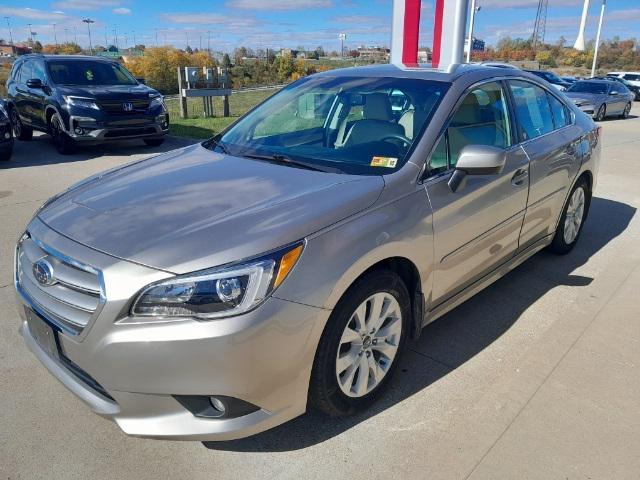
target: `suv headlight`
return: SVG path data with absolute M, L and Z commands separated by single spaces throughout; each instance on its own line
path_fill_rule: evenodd
M 161 106 L 164 107 L 164 103 L 162 95 L 156 95 L 152 96 L 150 93 L 150 100 L 149 109 L 153 108 L 157 106 Z
M 144 288 L 135 301 L 131 310 L 132 316 L 171 317 L 187 317 L 205 320 L 242 314 L 254 308 L 266 299 L 282 282 L 298 261 L 304 245 L 300 242 L 256 259 L 224 267 L 209 269 L 175 277 L 152 284 Z
M 94 109 L 99 110 L 100 108 L 94 99 L 81 97 L 69 96 L 63 96 L 65 102 L 69 105 L 85 108 Z

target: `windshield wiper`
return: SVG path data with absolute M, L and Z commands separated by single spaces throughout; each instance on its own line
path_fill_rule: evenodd
M 219 148 L 221 152 L 227 155 L 229 155 L 229 153 L 227 149 L 223 143 L 218 139 L 216 137 L 212 137 L 214 138 L 211 138 L 204 143 L 206 143 L 205 148 L 207 148 L 211 150 L 215 150 L 215 148 Z
M 292 158 L 279 154 L 266 155 L 254 154 L 247 154 L 243 153 L 238 155 L 247 158 L 259 160 L 297 168 L 301 168 L 309 170 L 325 172 L 326 173 L 343 173 L 339 168 L 320 166 L 314 164 L 292 159 Z

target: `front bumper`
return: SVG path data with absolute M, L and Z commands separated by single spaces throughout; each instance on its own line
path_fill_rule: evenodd
M 118 140 L 146 138 L 159 138 L 167 134 L 169 130 L 169 117 L 167 113 L 163 113 L 156 115 L 147 115 L 138 117 L 116 118 L 101 120 L 90 117 L 70 115 L 67 134 L 76 141 L 84 144 L 89 143 L 101 143 Z
M 305 412 L 309 379 L 317 343 L 330 311 L 270 297 L 262 306 L 244 315 L 212 321 L 141 322 L 126 315 L 131 298 L 143 285 L 169 274 L 113 258 L 78 244 L 57 234 L 36 219 L 29 226 L 31 234 L 54 249 L 100 270 L 104 279 L 106 301 L 97 315 L 78 336 L 58 332 L 60 348 L 64 355 L 99 383 L 109 393 L 107 397 L 81 379 L 58 358 L 48 355 L 33 338 L 24 317 L 21 332 L 28 346 L 53 375 L 97 413 L 115 421 L 125 433 L 136 436 L 168 439 L 227 440 L 249 436 L 287 421 Z M 197 417 L 175 400 L 174 395 L 221 395 L 239 399 L 259 407 L 257 411 L 236 418 L 218 419 Z M 24 293 L 18 295 L 21 315 L 31 303 Z

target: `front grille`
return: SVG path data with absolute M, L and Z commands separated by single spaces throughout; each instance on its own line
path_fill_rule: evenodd
M 150 102 L 148 99 L 137 99 L 135 100 L 104 100 L 99 102 L 100 106 L 105 113 L 122 114 L 147 112 Z M 132 110 L 126 111 L 122 105 L 126 103 L 131 103 L 133 108 Z
M 57 325 L 66 332 L 75 335 L 79 334 L 93 317 L 101 303 L 101 292 L 99 272 L 92 268 L 65 256 L 42 244 L 26 234 L 19 244 L 16 257 L 16 270 L 18 287 L 29 299 L 33 303 L 35 308 L 52 323 Z M 40 260 L 44 260 L 51 266 L 53 282 L 47 286 L 37 281 L 34 271 L 34 264 Z

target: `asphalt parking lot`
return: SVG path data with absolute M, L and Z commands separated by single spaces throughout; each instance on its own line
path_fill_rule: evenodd
M 0 324 L 0 479 L 109 478 L 272 478 L 585 479 L 637 479 L 640 469 L 640 316 L 636 305 L 640 287 L 640 104 L 636 103 L 631 119 L 603 121 L 604 147 L 597 189 L 581 241 L 571 255 L 558 257 L 542 252 L 481 293 L 425 329 L 419 342 L 412 344 L 387 395 L 368 412 L 345 420 L 333 420 L 312 412 L 278 428 L 249 439 L 205 447 L 202 443 L 154 441 L 126 437 L 114 423 L 96 416 L 52 377 L 27 349 L 18 333 L 18 315 L 14 305 L 11 267 L 14 243 L 35 209 L 49 196 L 95 172 L 188 142 L 172 138 L 160 148 L 150 149 L 140 142 L 86 149 L 71 157 L 59 156 L 45 135 L 29 143 L 16 142 L 13 161 L 0 167 Z

